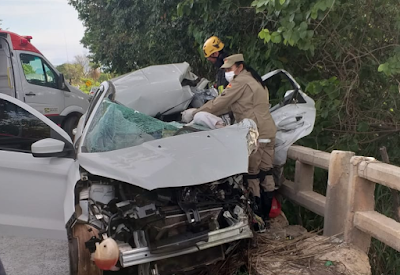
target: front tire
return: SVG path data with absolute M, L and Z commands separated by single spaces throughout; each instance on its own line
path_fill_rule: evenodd
M 94 228 L 88 225 L 84 224 L 77 224 L 71 229 L 72 233 L 72 236 L 68 243 L 69 251 L 70 275 L 103 275 L 103 271 L 99 269 L 91 259 L 91 254 L 89 250 L 85 246 L 85 242 L 89 240 L 93 236 L 97 235 L 98 231 Z
M 63 124 L 63 128 L 71 138 L 73 140 L 74 140 L 73 129 L 75 129 L 77 127 L 80 117 L 81 116 L 76 115 L 72 115 L 68 117 L 67 117 L 64 123 Z

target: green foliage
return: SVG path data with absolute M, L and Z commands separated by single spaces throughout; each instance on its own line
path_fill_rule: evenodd
M 65 63 L 56 67 L 59 72 L 64 74 L 65 79 L 72 85 L 77 86 L 82 92 L 89 93 L 92 87 L 96 87 L 100 85 L 104 81 L 108 80 L 114 77 L 116 75 L 109 73 L 105 73 L 101 72 L 98 64 L 93 62 L 89 62 L 88 58 L 84 56 L 75 56 L 75 63 Z M 91 83 L 91 85 L 86 85 L 87 83 Z
M 397 50 L 396 54 L 388 59 L 387 62 L 386 62 L 382 64 L 378 67 L 378 72 L 382 72 L 386 75 L 389 76 L 396 75 L 400 74 L 400 47 L 398 47 Z
M 316 102 L 317 116 L 313 133 L 297 142 L 302 145 L 322 150 L 352 150 L 355 154 L 379 157 L 379 147 L 386 145 L 393 164 L 400 164 L 400 112 L 396 112 L 400 102 L 399 98 L 400 54 L 399 46 L 400 32 L 400 7 L 397 0 L 247 0 L 173 0 L 167 1 L 145 0 L 69 0 L 70 4 L 76 8 L 86 28 L 82 41 L 92 54 L 92 60 L 112 72 L 123 73 L 149 65 L 187 61 L 198 75 L 214 80 L 214 70 L 203 56 L 202 47 L 204 40 L 214 34 L 222 39 L 230 53 L 243 53 L 247 63 L 262 74 L 278 68 L 286 68 Z M 393 268 L 387 265 L 396 263 L 394 259 L 388 260 L 383 257 L 394 257 L 381 251 L 373 256 L 374 274 L 389 274 Z M 316 187 L 322 194 L 326 186 L 326 174 L 318 172 L 315 176 Z M 302 212 L 301 221 L 309 220 L 308 227 L 321 226 L 321 219 Z M 378 198 L 377 207 L 388 203 L 387 199 L 381 202 Z M 274 96 L 281 96 L 283 91 L 277 91 Z M 271 98 L 271 102 L 276 102 L 278 98 Z
M 104 81 L 106 81 L 113 78 L 114 76 L 115 78 L 115 75 L 108 73 L 101 73 L 98 79 L 98 83 L 99 81 L 100 83 Z
M 93 54 L 93 61 L 101 64 L 113 72 L 124 73 L 142 67 L 154 64 L 181 62 L 186 60 L 194 62 L 198 51 L 192 47 L 193 41 L 186 33 L 190 23 L 185 20 L 177 17 L 177 6 L 180 1 L 174 0 L 164 2 L 156 1 L 128 1 L 98 0 L 94 6 L 91 0 L 69 0 L 70 4 L 78 10 L 80 19 L 84 22 L 86 29 L 85 35 L 81 42 L 88 47 Z M 193 67 L 196 63 L 190 62 Z
M 65 63 L 63 64 L 56 67 L 56 68 L 59 72 L 63 73 L 66 80 L 67 81 L 74 85 L 78 84 L 80 82 L 80 78 L 84 76 L 84 69 L 82 65 L 75 63 L 71 64 L 69 63 Z
M 88 94 L 90 91 L 92 87 L 96 87 L 100 86 L 101 83 L 99 81 L 95 81 L 91 78 L 81 78 L 81 85 L 79 85 L 79 89 L 84 92 Z M 91 83 L 91 85 L 86 85 L 87 81 L 89 83 Z
M 333 7 L 334 1 L 328 0 L 310 1 L 272 0 L 254 0 L 251 5 L 256 8 L 256 13 L 264 13 L 263 25 L 271 25 L 275 30 L 269 36 L 269 30 L 264 28 L 260 33 L 259 36 L 266 43 L 270 42 L 277 44 L 282 43 L 285 45 L 295 46 L 302 50 L 312 53 L 314 52 L 314 48 L 313 41 L 314 31 L 308 27 L 312 19 L 317 19 L 320 11 L 326 11 L 327 8 Z M 269 22 L 275 22 L 272 24 Z

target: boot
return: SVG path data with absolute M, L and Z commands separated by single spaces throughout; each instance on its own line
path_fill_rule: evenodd
M 254 231 L 258 233 L 262 233 L 266 231 L 263 212 L 262 205 L 262 201 L 260 197 L 254 197 L 256 196 L 252 197 L 253 213 L 253 225 Z
M 264 213 L 262 207 L 263 209 L 262 202 L 262 201 L 260 197 L 254 197 L 254 205 L 253 212 L 257 215 L 263 219 L 264 219 Z
M 262 207 L 261 209 L 263 213 L 262 214 L 263 217 L 266 224 L 267 225 L 269 225 L 270 218 L 269 215 L 270 212 L 272 207 L 272 201 L 274 196 L 274 192 L 267 192 L 263 191 L 261 194 L 262 202 Z

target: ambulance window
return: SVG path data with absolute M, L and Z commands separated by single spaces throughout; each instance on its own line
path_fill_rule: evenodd
M 51 128 L 41 120 L 24 109 L 6 100 L 0 99 L 0 150 L 23 152 L 30 153 L 31 151 L 31 145 L 35 142 L 42 139 L 51 137 Z
M 25 77 L 28 83 L 36 85 L 57 88 L 57 77 L 53 70 L 43 61 L 40 57 L 28 54 L 21 54 L 20 57 Z
M 57 88 L 56 74 L 55 74 L 51 68 L 50 69 L 46 63 L 44 63 L 44 66 L 46 74 L 46 78 L 48 85 L 49 83 L 51 87 Z

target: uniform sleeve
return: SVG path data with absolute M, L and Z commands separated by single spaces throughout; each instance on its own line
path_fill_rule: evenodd
M 230 84 L 229 84 L 225 90 L 218 96 L 213 100 L 208 102 L 194 112 L 193 115 L 201 111 L 210 113 L 219 116 L 223 114 L 228 113 L 232 104 L 236 102 L 242 95 L 245 89 L 246 89 L 246 85 L 241 84 L 234 81 Z

